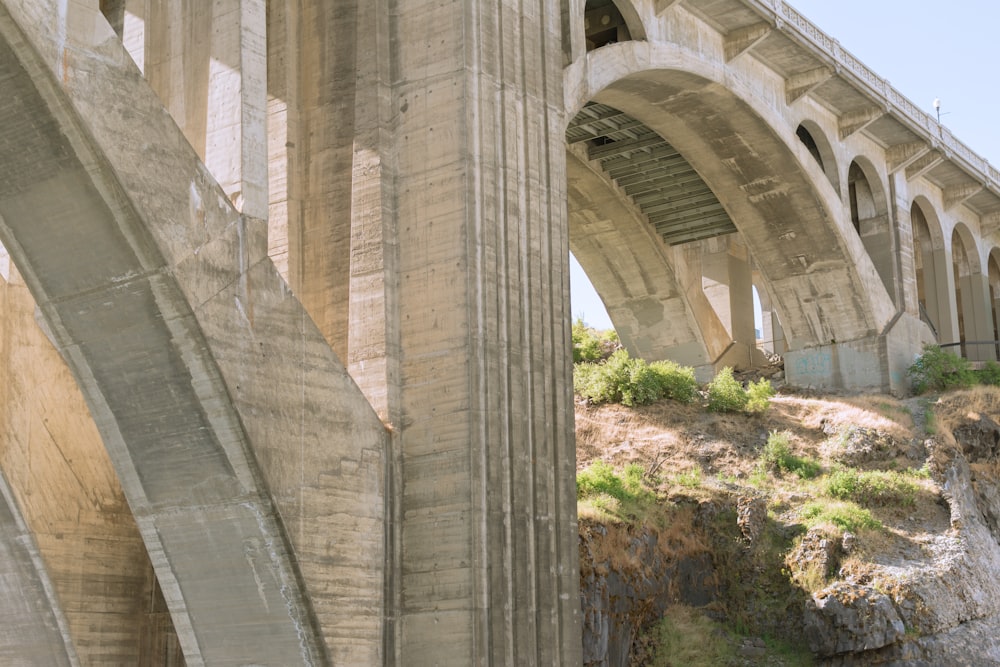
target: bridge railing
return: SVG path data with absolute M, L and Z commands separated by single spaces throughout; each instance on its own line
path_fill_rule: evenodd
M 845 70 L 853 76 L 857 85 L 863 89 L 888 112 L 892 113 L 926 139 L 932 148 L 942 150 L 946 159 L 954 161 L 988 189 L 1000 196 L 1000 171 L 944 127 L 930 114 L 924 111 L 892 86 L 889 81 L 882 77 L 841 46 L 839 42 L 827 34 L 783 0 L 752 0 L 747 4 L 756 5 L 763 15 L 771 15 L 777 29 L 783 30 L 803 45 L 825 54 L 838 74 Z

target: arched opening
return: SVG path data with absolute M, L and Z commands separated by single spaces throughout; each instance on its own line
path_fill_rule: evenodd
M 800 123 L 796 130 L 796 135 L 822 169 L 830 183 L 839 194 L 840 191 L 839 174 L 836 161 L 836 156 L 821 128 L 813 122 L 808 120 Z
M 990 318 L 993 334 L 993 339 L 996 343 L 993 347 L 993 351 L 997 359 L 1000 359 L 1000 248 L 994 248 L 990 254 L 988 262 L 988 282 L 990 311 Z
M 851 163 L 848 174 L 848 184 L 850 215 L 851 221 L 876 269 L 890 297 L 895 302 L 897 298 L 896 294 L 893 255 L 894 246 L 886 198 L 878 184 L 874 170 L 856 160 Z
M 934 336 L 940 340 L 941 327 L 947 323 L 940 308 L 941 304 L 939 297 L 939 282 L 945 279 L 939 272 L 935 249 L 941 244 L 935 244 L 927 217 L 920 203 L 914 202 L 911 207 L 910 215 L 913 239 L 914 261 L 918 299 L 919 316 L 930 328 Z M 935 229 L 938 237 L 941 233 Z
M 796 135 L 804 145 L 819 165 L 823 167 L 823 160 L 818 147 L 812 135 L 801 123 L 796 130 Z
M 611 0 L 587 0 L 585 7 L 584 22 L 587 50 L 590 51 L 606 45 L 631 40 L 632 36 L 628 23 L 616 4 Z
M 952 235 L 952 267 L 954 279 L 954 297 L 957 319 L 957 339 L 949 343 L 960 343 L 959 348 L 962 356 L 968 358 L 971 351 L 967 345 L 969 330 L 975 328 L 970 325 L 974 315 L 974 307 L 972 299 L 972 287 L 971 282 L 973 271 L 970 259 L 970 254 L 967 250 L 962 236 L 957 226 Z
M 759 272 L 755 272 L 754 277 L 753 291 L 755 315 L 755 327 L 757 334 L 757 347 L 761 352 L 770 357 L 783 355 L 786 349 L 783 330 L 777 309 L 768 291 L 760 282 Z

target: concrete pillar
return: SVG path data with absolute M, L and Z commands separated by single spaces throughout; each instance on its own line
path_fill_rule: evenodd
M 393 71 L 378 75 L 391 84 L 388 107 L 369 99 L 359 113 L 392 112 L 395 147 L 390 165 L 359 151 L 378 147 L 378 139 L 359 147 L 354 166 L 379 162 L 383 186 L 391 183 L 393 206 L 383 208 L 383 222 L 356 228 L 351 248 L 372 250 L 397 264 L 357 263 L 356 284 L 367 283 L 398 325 L 359 332 L 357 338 L 382 336 L 387 365 L 398 364 L 398 387 L 389 387 L 389 410 L 401 416 L 395 427 L 399 578 L 394 584 L 397 626 L 387 660 L 414 665 L 523 665 L 580 664 L 581 653 L 570 350 L 561 26 L 557 5 L 541 0 L 447 0 L 431 4 L 377 3 L 381 28 L 367 43 L 387 46 Z M 357 197 L 381 197 L 361 178 Z M 352 328 L 367 326 L 352 317 Z
M 326 0 L 274 0 L 269 7 L 269 89 L 268 110 L 271 122 L 269 169 L 273 192 L 270 199 L 269 254 L 340 359 L 346 363 L 349 358 L 353 203 L 352 182 L 356 135 L 355 116 L 372 110 L 357 97 L 375 93 L 359 87 L 359 68 L 369 67 L 375 45 L 384 38 L 359 25 L 359 11 L 374 11 L 372 3 L 355 0 L 333 3 Z
M 148 0 L 125 0 L 123 23 L 122 41 L 124 46 L 140 71 L 145 73 L 146 45 L 146 19 L 148 12 Z
M 961 291 L 963 302 L 963 312 L 965 320 L 965 335 L 966 341 L 981 343 L 994 340 L 993 322 L 988 277 L 982 273 L 961 277 Z M 968 359 L 977 361 L 996 360 L 995 346 L 990 345 L 966 345 Z
M 895 223 L 894 237 L 897 245 L 894 260 L 898 265 L 897 273 L 899 277 L 898 286 L 900 295 L 896 306 L 915 318 L 920 318 L 915 253 L 921 250 L 915 247 L 908 186 L 904 170 L 889 176 L 892 212 Z
M 762 347 L 767 353 L 782 355 L 787 348 L 783 330 L 768 290 L 758 288 L 758 297 L 761 303 L 762 317 Z
M 937 315 L 935 322 L 938 333 L 938 340 L 940 344 L 959 342 L 960 338 L 957 306 L 955 298 L 955 278 L 950 247 L 940 249 L 935 249 L 930 253 L 925 253 L 925 274 L 928 306 L 931 316 Z M 930 273 L 928 267 L 934 268 Z
M 732 304 L 732 299 L 730 295 L 730 271 L 729 246 L 725 239 L 716 238 L 699 242 L 701 249 L 701 259 L 703 292 L 725 328 L 731 340 L 733 339 Z
M 730 243 L 728 257 L 729 289 L 729 306 L 731 313 L 731 329 L 733 341 L 744 346 L 751 350 L 756 348 L 753 301 L 753 289 L 752 270 L 747 248 L 733 239 Z M 752 359 L 747 361 L 752 364 Z
M 239 211 L 260 220 L 267 219 L 266 88 L 266 21 L 265 0 L 209 0 L 193 3 L 176 0 L 148 0 L 146 7 L 143 69 L 148 80 L 214 177 Z M 139 38 L 126 34 L 126 40 L 130 45 Z

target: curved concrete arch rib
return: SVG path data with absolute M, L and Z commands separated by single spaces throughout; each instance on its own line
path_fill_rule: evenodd
M 115 39 L 95 32 L 74 43 L 54 2 L 0 5 L 0 74 L 5 92 L 0 110 L 0 232 L 85 395 L 132 507 L 189 664 L 319 664 L 329 660 L 372 665 L 381 651 L 385 429 L 265 256 L 265 223 L 237 215 Z M 91 14 L 73 25 L 100 25 L 95 9 L 74 6 L 71 10 Z M 341 544 L 328 544 L 331 525 L 353 536 Z
M 0 643 L 0 662 L 7 664 L 33 664 L 57 667 L 79 664 L 51 586 L 42 559 L 13 497 L 4 474 L 0 470 L 0 579 L 3 583 L 0 607 L 0 623 L 3 639 Z
M 620 338 L 633 355 L 650 360 L 667 359 L 698 367 L 713 363 L 725 350 L 730 338 L 702 292 L 701 275 L 685 269 L 683 252 L 666 246 L 641 214 L 593 165 L 571 150 L 567 154 L 568 206 L 571 249 L 605 303 Z

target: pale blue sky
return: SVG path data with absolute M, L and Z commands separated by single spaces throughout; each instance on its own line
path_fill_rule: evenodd
M 917 105 L 933 115 L 933 99 L 941 99 L 942 123 L 958 138 L 995 165 L 1000 165 L 1000 0 L 951 0 L 943 3 L 926 0 L 792 0 L 792 5 Z M 612 324 L 582 270 L 574 261 L 571 268 L 572 314 L 599 328 L 608 328 Z

